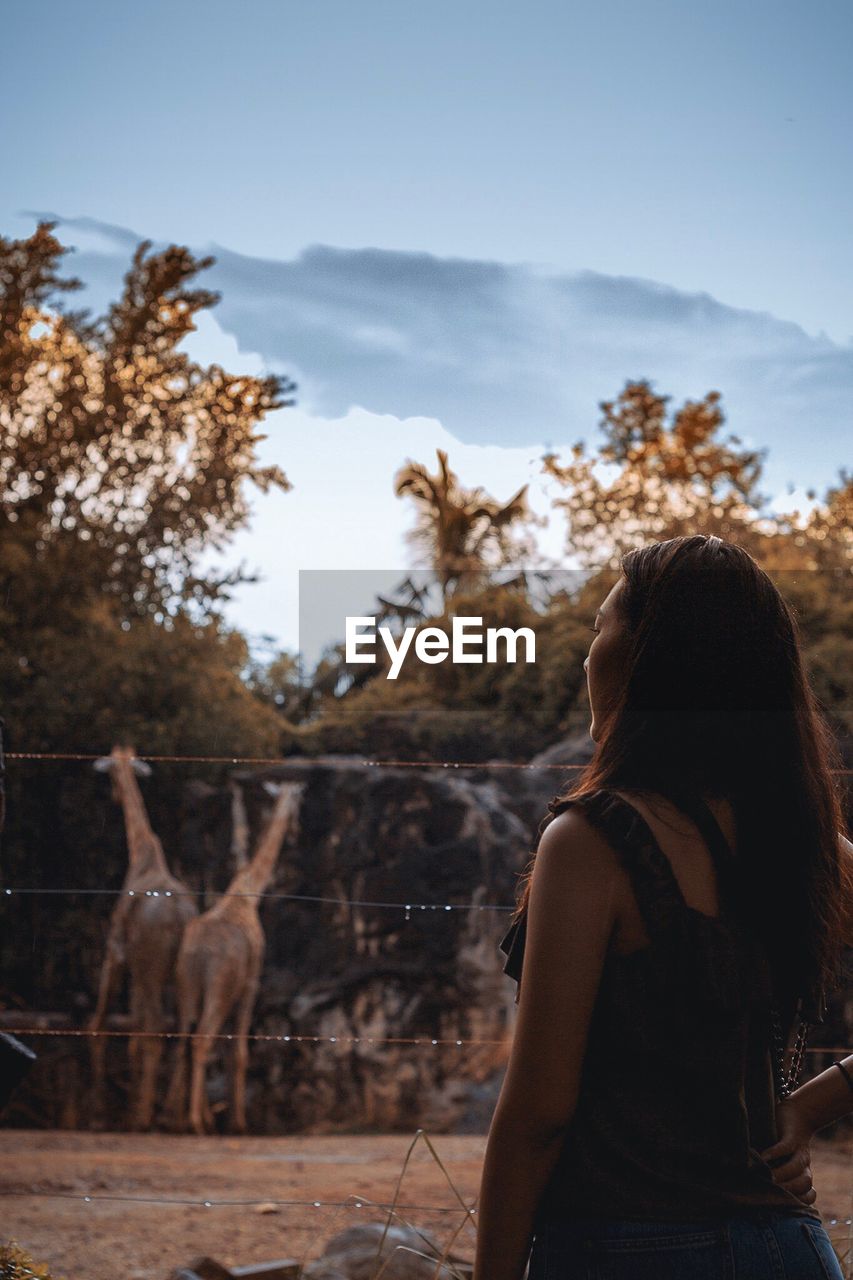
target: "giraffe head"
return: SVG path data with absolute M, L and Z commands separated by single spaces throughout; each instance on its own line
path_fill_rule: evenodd
M 117 786 L 116 767 L 120 762 L 127 762 L 138 777 L 149 777 L 152 771 L 150 765 L 136 756 L 134 748 L 126 745 L 115 745 L 109 756 L 101 757 L 94 762 L 93 767 L 96 771 L 109 773 L 111 780 L 113 797 L 117 802 L 119 798 Z
M 274 809 L 279 811 L 284 810 L 287 816 L 287 830 L 292 835 L 298 835 L 298 821 L 303 797 L 307 784 L 303 782 L 275 782 L 267 780 L 262 783 L 263 789 L 274 801 Z

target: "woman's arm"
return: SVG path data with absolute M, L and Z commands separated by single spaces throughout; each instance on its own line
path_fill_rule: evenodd
M 802 1198 L 808 1203 L 813 1203 L 816 1197 L 811 1185 L 810 1144 L 814 1133 L 846 1115 L 853 1113 L 853 1090 L 846 1077 L 853 1079 L 853 1053 L 840 1060 L 848 1075 L 834 1065 L 799 1087 L 777 1104 L 776 1113 L 779 1140 L 760 1154 L 768 1163 L 776 1161 L 773 1171 L 774 1180 Z M 848 946 L 853 946 L 853 893 L 848 892 L 853 884 L 853 844 L 843 833 L 839 833 L 841 854 L 846 861 L 841 884 L 848 893 L 848 912 L 845 936 Z
M 812 1183 L 810 1145 L 815 1132 L 845 1115 L 853 1112 L 853 1092 L 843 1072 L 833 1065 L 777 1103 L 776 1114 L 778 1141 L 760 1154 L 772 1167 L 774 1181 L 802 1199 L 805 1204 L 813 1204 L 817 1198 Z M 853 1054 L 841 1062 L 853 1080 Z
M 853 1112 L 853 1091 L 844 1073 L 833 1065 L 805 1083 L 788 1096 L 787 1101 L 795 1103 L 810 1126 L 812 1133 Z M 848 1075 L 853 1079 L 853 1054 L 840 1060 Z
M 613 926 L 618 869 L 616 854 L 581 813 L 571 810 L 553 819 L 541 836 L 531 879 L 524 961 L 516 1024 L 508 1067 L 489 1132 L 477 1213 L 477 1247 L 473 1280 L 521 1280 L 530 1251 L 536 1210 L 558 1156 L 576 1105 L 589 1026 Z
M 531 1249 L 535 1211 L 560 1152 L 565 1130 L 561 1129 L 550 1136 L 535 1133 L 528 1125 L 497 1106 L 489 1130 L 477 1211 L 477 1244 L 473 1280 L 521 1280 Z
M 853 1080 L 853 1054 L 840 1060 L 847 1073 L 832 1066 L 804 1084 L 789 1095 L 789 1101 L 794 1101 L 806 1120 L 810 1123 L 814 1133 L 853 1111 L 853 1089 L 848 1082 L 847 1075 Z M 853 947 L 853 844 L 843 833 L 839 833 L 841 855 L 845 862 L 845 872 L 842 876 L 842 887 L 847 890 L 847 923 L 845 931 L 846 946 Z
M 843 1071 L 833 1065 L 789 1094 L 788 1100 L 796 1102 L 797 1107 L 814 1132 L 853 1112 L 853 1091 Z M 848 947 L 853 947 L 853 844 L 843 833 L 839 833 L 841 856 L 846 859 L 846 876 L 842 876 L 842 885 L 850 890 L 847 902 L 848 911 L 845 935 Z M 853 1053 L 841 1061 L 849 1076 L 853 1079 Z

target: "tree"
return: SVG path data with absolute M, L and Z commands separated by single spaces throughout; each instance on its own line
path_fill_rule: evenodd
M 39 585 L 38 599 L 55 615 L 59 597 L 108 593 L 118 601 L 122 615 L 161 614 L 189 600 L 208 608 L 245 575 L 198 570 L 201 553 L 220 550 L 248 515 L 247 482 L 262 490 L 291 487 L 280 469 L 258 465 L 256 425 L 272 410 L 292 403 L 293 383 L 286 378 L 233 376 L 217 365 L 202 367 L 180 349 L 198 311 L 218 302 L 218 294 L 189 285 L 195 275 L 212 264 L 175 245 L 153 255 L 149 241 L 138 246 L 120 298 L 101 318 L 64 310 L 57 296 L 80 287 L 80 281 L 60 279 L 58 268 L 66 250 L 53 234 L 54 223 L 42 222 L 28 240 L 0 240 L 0 494 L 0 587 L 7 592 L 26 578 Z
M 623 552 L 651 541 L 698 533 L 714 534 L 744 546 L 768 572 L 797 614 L 812 680 L 837 732 L 848 736 L 853 726 L 853 680 L 849 658 L 853 626 L 849 596 L 850 573 L 853 568 L 853 478 L 842 470 L 840 479 L 808 513 L 768 514 L 759 485 L 765 451 L 746 450 L 737 436 L 719 437 L 725 420 L 718 391 L 711 391 L 700 401 L 687 401 L 666 420 L 669 397 L 656 394 L 647 381 L 627 382 L 616 401 L 601 402 L 603 443 L 595 453 L 580 442 L 572 446 L 572 460 L 564 466 L 553 453 L 543 458 L 543 470 L 555 478 L 566 493 L 553 502 L 567 517 L 567 550 L 577 555 L 585 568 L 597 568 L 584 588 L 583 599 L 602 598 L 613 581 L 613 573 Z
M 757 488 L 765 452 L 745 449 L 736 435 L 721 441 L 718 434 L 725 420 L 718 391 L 710 391 L 701 401 L 688 401 L 666 422 L 669 397 L 655 394 L 647 380 L 627 383 L 616 401 L 601 403 L 604 442 L 597 453 L 589 453 L 582 441 L 572 446 L 572 460 L 563 466 L 553 453 L 543 458 L 543 471 L 555 478 L 568 493 L 553 502 L 567 517 L 567 551 L 576 554 L 586 565 L 616 563 L 623 552 L 643 542 L 702 532 L 746 543 L 774 532 L 772 521 L 756 528 L 756 519 L 766 500 Z M 603 463 L 611 472 L 609 479 L 598 476 Z
M 105 753 L 116 740 L 131 741 L 142 755 L 275 755 L 281 740 L 281 718 L 250 690 L 243 677 L 250 661 L 245 639 L 222 622 L 219 610 L 230 586 L 246 576 L 201 567 L 247 519 L 250 488 L 291 487 L 281 470 L 257 462 L 258 425 L 271 410 L 293 403 L 289 379 L 233 376 L 217 365 L 201 366 L 179 348 L 198 311 L 217 302 L 217 294 L 192 286 L 193 277 L 212 263 L 176 246 L 153 254 L 147 241 L 137 248 L 118 301 L 100 319 L 63 310 L 62 298 L 80 285 L 58 275 L 64 249 L 46 222 L 25 241 L 0 240 L 0 676 L 9 747 L 23 752 Z M 3 870 L 13 882 L 34 886 L 77 885 L 92 888 L 120 884 L 126 856 L 122 829 L 102 782 L 85 762 L 16 761 L 9 771 L 9 811 Z M 33 1001 L 92 989 L 91 960 L 101 952 L 101 921 L 91 902 L 60 896 L 28 899 L 0 940 L 0 965 L 16 991 Z M 153 811 L 174 856 L 186 782 L 221 778 L 219 766 L 163 764 L 154 773 Z M 73 950 L 44 943 L 53 936 L 78 940 Z M 203 848 L 183 852 L 202 860 Z
M 518 532 L 520 526 L 538 523 L 527 502 L 527 485 L 523 486 L 503 504 L 492 498 L 480 487 L 465 489 L 449 466 L 447 452 L 437 449 L 438 471 L 432 475 L 424 465 L 409 460 L 394 476 L 395 496 L 409 496 L 414 500 L 417 511 L 416 524 L 407 536 L 414 549 L 424 556 L 438 578 L 445 602 L 464 583 L 469 590 L 476 582 L 483 582 L 489 569 L 499 568 L 515 559 L 534 556 L 533 542 Z
M 11 740 L 37 750 L 79 749 L 97 726 L 147 726 L 141 750 L 155 737 L 163 749 L 208 736 L 212 709 L 231 724 L 244 746 L 270 744 L 270 725 L 242 681 L 234 661 L 246 662 L 245 643 L 224 628 L 216 612 L 228 589 L 247 575 L 199 568 L 202 555 L 221 550 L 248 516 L 248 488 L 291 487 L 280 469 L 258 465 L 258 424 L 270 410 L 290 404 L 294 384 L 284 378 L 233 376 L 217 365 L 202 367 L 179 348 L 199 310 L 217 302 L 217 294 L 190 285 L 193 277 L 212 263 L 174 245 L 154 255 L 145 241 L 136 251 L 120 297 L 100 319 L 63 309 L 62 296 L 81 286 L 58 275 L 65 249 L 46 222 L 26 240 L 0 239 L 0 668 Z M 173 699 L 170 725 L 151 713 L 158 681 L 134 682 L 135 665 L 172 650 L 177 634 L 193 671 L 180 704 Z M 210 707 L 210 690 L 222 693 L 223 705 Z M 196 728 L 188 728 L 188 708 L 199 718 Z M 183 662 L 172 657 L 175 681 Z

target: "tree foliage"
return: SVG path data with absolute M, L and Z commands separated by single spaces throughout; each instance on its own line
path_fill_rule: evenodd
M 534 544 L 521 530 L 537 521 L 527 501 L 527 485 L 522 486 L 504 503 L 494 500 L 481 486 L 466 490 L 449 465 L 447 452 L 437 449 L 438 469 L 434 475 L 422 464 L 409 461 L 394 476 L 395 495 L 411 497 L 417 507 L 416 523 L 407 536 L 410 544 L 436 574 L 446 601 L 460 586 L 470 589 L 486 570 L 534 556 Z
M 192 282 L 210 263 L 175 245 L 155 254 L 145 242 L 136 250 L 119 298 L 101 318 L 64 310 L 63 301 L 80 283 L 59 275 L 65 249 L 45 222 L 25 241 L 0 240 L 0 679 L 8 747 L 18 751 L 104 754 L 116 742 L 131 742 L 141 754 L 191 756 L 274 755 L 280 746 L 281 720 L 243 679 L 251 658 L 245 640 L 219 616 L 229 586 L 245 576 L 207 567 L 248 516 L 251 490 L 290 487 L 283 473 L 258 461 L 259 424 L 271 410 L 291 403 L 292 383 L 285 379 L 238 376 L 194 361 L 180 348 L 199 310 L 216 303 L 216 295 Z M 3 876 L 20 886 L 119 886 L 126 866 L 126 845 L 119 815 L 102 778 L 84 761 L 15 761 L 9 772 L 8 822 L 3 845 Z M 0 941 L 0 965 L 16 996 L 34 1004 L 90 990 L 102 952 L 102 918 L 89 901 L 58 895 L 45 900 L 33 896 Z M 162 764 L 146 797 L 173 866 L 197 866 L 206 856 L 202 847 L 181 850 L 177 836 L 188 783 L 219 780 L 217 766 Z
M 381 665 L 360 669 L 359 678 L 325 689 L 314 705 L 314 722 L 301 737 L 304 743 L 315 739 L 329 749 L 376 749 L 376 742 L 396 733 L 398 753 L 449 755 L 442 739 L 464 740 L 470 759 L 504 753 L 522 757 L 586 722 L 586 683 L 577 677 L 589 641 L 584 629 L 613 583 L 621 554 L 646 542 L 699 532 L 714 533 L 745 546 L 771 575 L 798 615 L 812 679 L 833 723 L 842 735 L 853 731 L 853 676 L 849 659 L 853 630 L 849 585 L 853 559 L 853 480 L 845 472 L 808 513 L 769 514 L 760 485 L 765 450 L 747 449 L 736 435 L 721 436 L 725 418 L 717 391 L 669 411 L 670 396 L 656 394 L 647 381 L 628 382 L 615 400 L 601 403 L 603 440 L 597 449 L 578 442 L 565 465 L 552 453 L 543 458 L 543 471 L 557 480 L 563 492 L 553 502 L 568 524 L 566 549 L 583 568 L 571 590 L 558 592 L 544 613 L 532 613 L 522 576 L 509 587 L 495 588 L 491 570 L 510 564 L 518 549 L 506 535 L 524 519 L 523 489 L 503 509 L 505 522 L 493 530 L 482 490 L 463 491 L 440 451 L 437 475 L 411 463 L 396 476 L 397 493 L 414 497 L 419 509 L 413 540 L 446 585 L 445 611 L 424 611 L 413 588 L 404 600 L 380 601 L 387 614 L 406 624 L 447 626 L 451 611 L 484 615 L 486 625 L 534 625 L 542 645 L 536 669 L 412 665 L 391 684 Z M 345 670 L 342 647 L 338 651 L 338 671 Z M 463 566 L 455 579 L 449 569 Z
M 202 366 L 180 349 L 200 309 L 214 305 L 218 295 L 193 285 L 194 276 L 211 264 L 176 245 L 154 254 L 146 241 L 138 246 L 118 300 L 100 318 L 64 309 L 63 298 L 81 285 L 59 274 L 66 249 L 54 235 L 53 223 L 41 223 L 29 239 L 0 241 L 0 669 L 10 744 L 33 750 L 105 750 L 118 733 L 132 735 L 141 751 L 208 750 L 216 739 L 223 751 L 268 749 L 275 742 L 275 716 L 254 699 L 240 677 L 248 658 L 245 642 L 222 625 L 217 607 L 243 572 L 220 573 L 203 565 L 248 518 L 249 489 L 290 488 L 284 473 L 257 461 L 258 425 L 269 411 L 290 403 L 291 381 L 230 375 L 218 365 Z
M 677 411 L 667 411 L 671 397 L 655 393 L 647 380 L 628 381 L 616 400 L 600 402 L 603 442 L 593 450 L 580 440 L 572 448 L 570 461 L 563 464 L 553 452 L 543 458 L 543 468 L 566 492 L 553 503 L 567 520 L 566 550 L 587 565 L 616 564 L 622 553 L 645 542 L 701 532 L 736 541 L 751 551 L 766 568 L 830 568 L 853 562 L 853 479 L 842 469 L 839 482 L 810 513 L 770 513 L 759 487 L 766 450 L 747 449 L 737 435 L 720 436 L 726 420 L 719 391 L 709 391 L 701 401 L 687 400 Z
M 3 499 L 1 536 L 3 586 L 38 579 L 43 600 L 54 609 L 57 594 L 108 593 L 116 597 L 125 616 L 163 612 L 191 599 L 209 608 L 240 575 L 198 571 L 201 553 L 220 550 L 248 515 L 247 482 L 262 490 L 290 485 L 279 468 L 258 465 L 256 426 L 270 410 L 289 404 L 294 384 L 280 377 L 232 376 L 218 365 L 200 366 L 180 348 L 198 312 L 215 304 L 219 295 L 191 285 L 194 276 L 212 263 L 176 245 L 154 254 L 148 241 L 137 248 L 120 297 L 100 318 L 62 310 L 58 296 L 81 286 L 58 275 L 65 249 L 53 234 L 53 224 L 43 222 L 27 241 L 0 240 L 0 318 L 3 356 L 0 360 L 0 489 Z

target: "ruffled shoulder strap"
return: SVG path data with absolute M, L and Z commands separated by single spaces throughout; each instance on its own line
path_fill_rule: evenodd
M 556 815 L 578 804 L 616 853 L 631 882 L 634 895 L 652 943 L 648 949 L 651 968 L 664 986 L 683 985 L 693 998 L 705 999 L 720 1006 L 737 1007 L 751 994 L 752 981 L 743 984 L 748 969 L 746 940 L 739 930 L 732 929 L 724 912 L 718 920 L 689 909 L 670 863 L 640 811 L 612 791 L 603 789 L 582 797 L 553 798 L 539 828 L 539 837 Z M 515 920 L 498 945 L 506 957 L 503 972 L 520 982 L 526 933 L 526 912 Z M 700 811 L 697 823 L 709 845 L 721 875 L 730 869 L 724 860 L 732 856 L 718 827 L 712 829 L 713 816 Z M 698 809 L 691 804 L 684 808 L 693 817 Z M 721 880 L 721 905 L 723 901 L 723 885 Z
M 515 919 L 499 943 L 499 949 L 507 956 L 502 971 L 518 983 L 521 979 L 526 933 L 526 912 Z M 518 997 L 518 991 L 515 998 L 517 1003 Z

